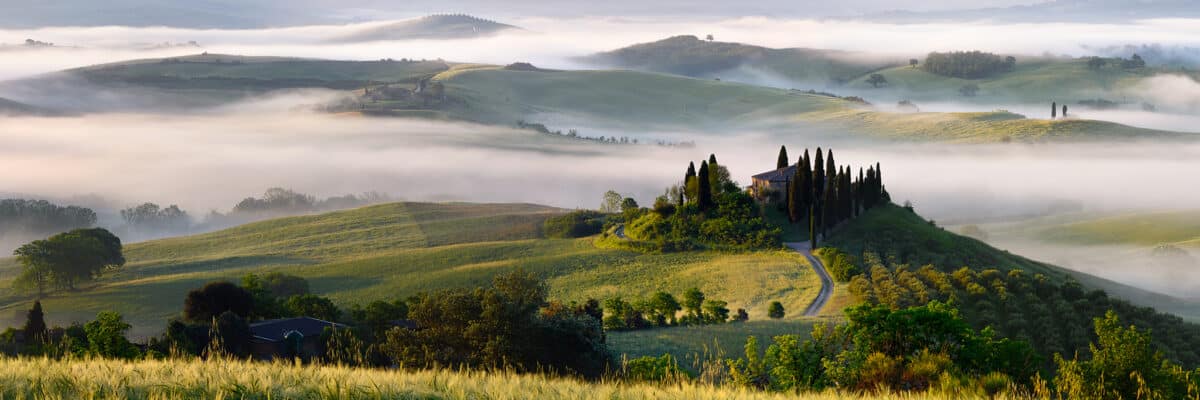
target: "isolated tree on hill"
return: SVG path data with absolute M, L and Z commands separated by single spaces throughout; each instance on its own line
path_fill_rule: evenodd
M 785 315 L 785 311 L 783 305 L 778 301 L 774 301 L 769 304 L 768 310 L 768 317 L 772 319 L 782 319 Z
M 777 160 L 777 169 L 782 169 L 787 168 L 790 161 L 787 154 L 786 146 L 781 146 Z
M 910 68 L 915 68 L 918 66 L 919 62 L 919 60 L 914 58 L 912 59 L 910 59 L 909 62 Z
M 706 34 L 706 40 L 712 42 L 710 41 L 714 41 L 714 36 L 712 34 L 708 34 L 707 36 Z
M 104 228 L 90 228 L 61 233 L 44 240 L 38 240 L 19 247 L 14 253 L 22 267 L 21 275 L 17 279 L 17 285 L 35 288 L 39 294 L 44 293 L 47 285 L 52 283 L 59 288 L 74 290 L 77 282 L 92 280 L 101 274 L 104 270 L 121 266 L 125 263 L 120 239 Z
M 1068 107 L 1065 103 L 1062 107 L 1062 116 L 1063 118 L 1067 118 L 1068 114 L 1067 115 Z
M 615 213 L 620 211 L 620 207 L 623 197 L 623 196 L 613 190 L 609 190 L 603 195 L 603 199 L 599 211 L 606 213 Z
M 712 189 L 709 175 L 710 173 L 710 169 L 707 161 L 702 161 L 701 165 L 696 178 L 697 184 L 697 201 L 700 211 L 708 211 L 713 205 Z
M 1051 113 L 1051 119 L 1056 119 L 1057 117 L 1057 110 L 1058 110 L 1056 102 L 1052 102 Z
M 40 344 L 44 342 L 47 337 L 47 327 L 45 323 L 43 310 L 40 301 L 36 301 L 28 312 L 25 324 L 22 329 L 25 335 L 26 341 L 28 343 Z
M 875 88 L 882 86 L 887 85 L 888 81 L 882 74 L 872 74 L 866 82 L 870 84 Z

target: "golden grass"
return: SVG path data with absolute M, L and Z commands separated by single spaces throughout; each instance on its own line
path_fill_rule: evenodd
M 224 360 L 150 360 L 128 361 L 92 359 L 74 360 L 54 360 L 42 358 L 2 358 L 0 362 L 0 399 L 185 399 L 495 399 L 579 399 L 583 400 L 644 399 L 705 399 L 726 400 L 779 399 L 970 399 L 979 397 L 963 394 L 947 396 L 912 394 L 855 395 L 835 392 L 804 394 L 779 394 L 693 383 L 653 385 L 616 382 L 585 382 L 579 380 L 497 372 L 418 371 L 363 369 L 334 366 L 309 366 L 287 363 L 265 363 Z

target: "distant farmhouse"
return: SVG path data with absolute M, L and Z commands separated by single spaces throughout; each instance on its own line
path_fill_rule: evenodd
M 308 317 L 268 320 L 250 324 L 251 336 L 251 352 L 254 358 L 266 360 L 277 358 L 296 358 L 309 359 L 320 355 L 321 349 L 321 336 L 326 328 L 343 329 L 349 329 L 346 325 Z
M 789 184 L 796 174 L 797 165 L 793 164 L 785 168 L 765 172 L 752 176 L 751 195 L 761 201 L 781 201 L 787 190 Z

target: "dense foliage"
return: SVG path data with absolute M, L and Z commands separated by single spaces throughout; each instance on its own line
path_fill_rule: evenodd
M 55 235 L 43 240 L 37 240 L 22 246 L 13 252 L 22 269 L 14 283 L 16 287 L 35 291 L 40 295 L 52 287 L 74 291 L 78 283 L 90 281 L 105 271 L 123 266 L 125 261 L 122 251 L 121 240 L 107 230 L 100 228 L 76 229 Z
M 627 222 L 624 232 L 631 239 L 655 251 L 682 251 L 707 248 L 714 249 L 742 249 L 776 247 L 780 245 L 781 230 L 766 221 L 756 201 L 731 179 L 728 169 L 717 163 L 716 155 L 710 155 L 709 159 L 701 162 L 700 168 L 696 169 L 694 163 L 689 165 L 682 184 L 674 186 L 656 200 L 653 210 L 641 209 L 627 209 L 622 213 Z
M 511 368 L 521 371 L 543 370 L 597 377 L 608 367 L 609 357 L 600 320 L 583 309 L 547 310 L 547 286 L 531 274 L 517 271 L 496 277 L 491 286 L 486 288 L 448 290 L 419 296 L 412 305 L 409 315 L 418 329 L 393 328 L 388 331 L 382 349 L 394 362 L 402 366 L 423 368 L 440 367 Z
M 1007 381 L 1028 383 L 1035 374 L 1039 359 L 1027 343 L 996 338 L 991 331 L 974 331 L 959 316 L 956 310 L 942 303 L 932 302 L 927 305 L 896 310 L 881 306 L 861 305 L 845 310 L 847 323 L 831 328 L 821 325 L 814 327 L 810 340 L 802 340 L 796 335 L 778 336 L 763 354 L 753 336 L 746 342 L 745 357 L 728 362 L 731 379 L 736 383 L 752 387 L 785 391 L 818 390 L 833 387 L 857 391 L 878 390 L 927 390 L 933 385 L 964 379 L 976 379 L 988 375 L 1001 375 Z
M 587 210 L 577 210 L 566 214 L 549 218 L 544 222 L 543 229 L 544 235 L 549 238 L 576 238 L 590 236 L 598 234 L 602 231 L 605 219 L 605 215 L 599 212 Z
M 991 53 L 976 51 L 956 51 L 947 53 L 931 52 L 920 67 L 930 73 L 952 77 L 968 79 L 974 79 L 985 78 L 1000 73 L 1012 71 L 1015 67 L 1016 59 L 1011 56 L 1005 57 Z

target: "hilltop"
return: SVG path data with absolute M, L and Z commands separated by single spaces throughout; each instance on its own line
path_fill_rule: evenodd
M 755 83 L 772 80 L 825 85 L 849 81 L 868 72 L 900 64 L 899 60 L 842 51 L 798 48 L 776 49 L 740 43 L 705 40 L 689 35 L 681 35 L 654 42 L 638 44 L 586 57 L 582 60 L 603 66 L 682 75 L 694 77 L 718 78 Z
M 448 39 L 460 39 L 490 36 L 507 31 L 519 31 L 518 27 L 468 15 L 460 14 L 438 14 L 366 28 L 354 33 L 335 38 L 335 42 L 354 42 L 396 40 L 429 39 L 441 40 Z

